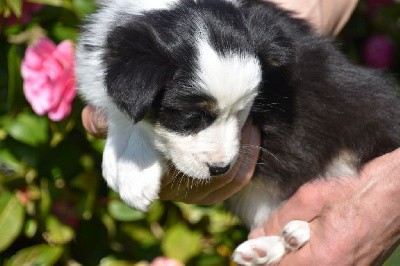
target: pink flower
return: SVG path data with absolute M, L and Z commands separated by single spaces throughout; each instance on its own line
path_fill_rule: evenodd
M 57 47 L 50 39 L 43 38 L 36 44 L 27 48 L 22 64 L 21 70 L 24 81 L 23 87 L 25 96 L 35 113 L 39 115 L 43 115 L 47 114 L 50 119 L 54 121 L 60 121 L 69 115 L 71 111 L 72 102 L 76 95 L 76 85 L 74 73 L 75 64 L 73 43 L 69 40 L 61 42 Z
M 387 37 L 382 35 L 375 35 L 367 40 L 363 47 L 362 54 L 364 62 L 367 66 L 384 69 L 391 67 L 393 63 L 395 50 L 395 46 L 391 40 Z
M 32 15 L 37 12 L 42 8 L 42 4 L 32 3 L 30 3 L 25 1 L 23 2 L 22 11 L 22 16 L 19 18 L 16 17 L 15 14 L 11 14 L 11 16 L 6 19 L 6 24 L 8 25 L 12 25 L 18 23 L 26 24 L 30 22 L 32 18 Z
M 184 266 L 184 264 L 174 259 L 169 258 L 165 257 L 156 257 L 150 264 L 150 266 Z

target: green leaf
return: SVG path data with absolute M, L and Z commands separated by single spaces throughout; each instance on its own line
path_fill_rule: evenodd
M 16 253 L 4 266 L 10 266 L 33 265 L 41 265 L 45 266 L 54 265 L 58 261 L 62 254 L 63 250 L 61 247 L 45 245 L 38 245 L 23 249 Z
M 22 13 L 22 5 L 23 1 L 21 0 L 6 0 L 6 4 L 12 11 L 17 17 L 21 17 Z
M 164 254 L 168 257 L 174 258 L 182 262 L 186 262 L 197 255 L 201 253 L 201 234 L 197 232 L 190 231 L 185 225 L 181 224 L 177 224 L 169 229 L 166 233 L 163 239 L 161 244 Z
M 67 39 L 72 40 L 76 40 L 77 36 L 77 30 L 76 28 L 72 28 L 63 24 L 60 22 L 58 23 L 56 23 L 52 30 L 52 34 L 59 40 L 65 40 Z
M 33 114 L 27 112 L 19 114 L 16 118 L 6 117 L 3 122 L 5 132 L 15 139 L 23 143 L 36 147 L 47 142 L 49 137 L 48 136 L 48 124 L 47 119 L 43 117 L 39 117 Z
M 160 201 L 156 201 L 150 205 L 147 215 L 147 221 L 150 223 L 158 221 L 162 216 L 165 210 L 164 211 L 164 206 Z
M 25 224 L 24 231 L 26 237 L 31 238 L 36 234 L 38 229 L 38 225 L 37 221 L 33 219 L 28 219 Z
M 96 7 L 95 1 L 91 0 L 73 0 L 73 5 L 75 10 L 78 15 L 83 16 L 87 15 L 95 11 Z
M 45 239 L 50 243 L 53 244 L 65 244 L 69 242 L 73 239 L 75 235 L 74 232 L 71 227 L 68 226 L 61 223 L 58 219 L 53 216 L 51 216 L 47 218 L 46 225 L 46 231 L 44 234 Z
M 42 4 L 46 5 L 57 6 L 63 6 L 67 4 L 64 2 L 68 2 L 70 1 L 60 0 L 30 0 L 29 2 Z M 10 0 L 12 1 L 14 0 Z
M 147 262 L 146 264 L 145 262 L 136 264 L 132 262 L 119 260 L 116 259 L 111 257 L 105 257 L 107 258 L 103 258 L 100 262 L 100 265 L 98 266 L 148 266 Z
M 398 266 L 400 261 L 400 247 L 397 247 L 397 248 L 393 253 L 387 260 L 383 265 L 384 266 Z
M 136 223 L 125 223 L 120 226 L 121 231 L 123 232 L 130 237 L 130 238 L 139 242 L 141 246 L 149 246 L 154 245 L 158 243 L 158 241 L 153 234 L 153 232 L 146 226 L 139 225 Z
M 7 53 L 7 62 L 8 76 L 7 81 L 8 79 L 7 106 L 10 107 L 15 107 L 17 103 L 19 103 L 21 99 L 23 99 L 22 87 L 21 66 L 21 54 L 20 47 L 16 45 L 11 45 Z
M 145 214 L 142 212 L 131 208 L 127 205 L 121 201 L 117 200 L 112 200 L 108 205 L 108 210 L 111 216 L 115 219 L 119 221 L 123 221 L 128 222 L 141 220 L 145 218 Z
M 24 210 L 22 206 L 16 197 L 12 194 L 8 192 L 0 192 L 0 252 L 8 248 L 12 243 L 18 236 L 23 228 L 24 214 Z
M 0 166 L 2 166 L 3 170 L 6 174 L 10 174 L 15 173 L 22 175 L 24 168 L 24 167 L 20 161 L 16 159 L 14 155 L 12 155 L 10 151 L 6 149 L 1 149 L 1 146 L 0 148 Z

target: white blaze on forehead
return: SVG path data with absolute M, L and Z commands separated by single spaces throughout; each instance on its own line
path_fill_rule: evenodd
M 258 59 L 253 56 L 239 53 L 233 51 L 224 55 L 219 54 L 211 46 L 208 41 L 201 39 L 197 43 L 198 49 L 197 68 L 197 77 L 203 90 L 217 99 L 219 107 L 223 109 L 237 103 L 240 101 L 253 100 L 256 94 L 258 86 L 261 80 L 261 67 Z

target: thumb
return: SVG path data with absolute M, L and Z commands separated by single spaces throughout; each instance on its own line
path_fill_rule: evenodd
M 282 228 L 288 223 L 293 220 L 300 220 L 310 222 L 320 215 L 325 204 L 322 196 L 323 194 L 323 186 L 321 186 L 319 181 L 315 181 L 306 184 L 299 188 L 299 190 L 279 207 L 269 218 L 265 223 L 252 231 L 249 235 L 250 239 L 264 236 L 275 235 L 280 235 L 282 232 Z

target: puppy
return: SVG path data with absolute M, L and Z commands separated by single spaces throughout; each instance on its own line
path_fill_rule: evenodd
M 103 156 L 103 174 L 108 184 L 130 206 L 144 211 L 158 196 L 161 177 L 168 169 L 169 161 L 182 173 L 197 179 L 208 179 L 227 172 L 240 155 L 244 155 L 247 148 L 240 148 L 240 131 L 249 113 L 261 130 L 262 141 L 261 152 L 255 175 L 248 185 L 228 201 L 227 206 L 252 229 L 266 220 L 273 210 L 307 181 L 320 177 L 354 175 L 365 162 L 400 147 L 400 109 L 393 83 L 378 72 L 351 64 L 327 39 L 314 33 L 307 23 L 270 3 L 254 0 L 114 0 L 101 3 L 98 12 L 89 17 L 79 40 L 77 56 L 77 74 L 80 93 L 89 103 L 104 110 L 108 118 L 108 133 Z M 308 222 L 292 221 L 284 228 L 282 236 L 265 237 L 247 241 L 238 247 L 233 256 L 237 263 L 247 265 L 278 262 L 288 250 L 296 250 L 310 239 Z M 266 252 L 254 252 L 254 248 Z M 287 243 L 292 238 L 298 240 Z

